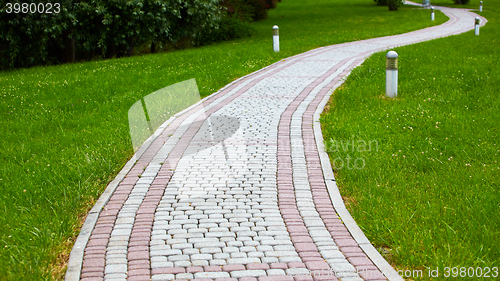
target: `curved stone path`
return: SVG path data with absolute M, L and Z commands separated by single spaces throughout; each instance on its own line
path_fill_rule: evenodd
M 281 61 L 238 80 L 170 119 L 134 156 L 110 185 L 89 214 L 71 254 L 65 280 L 237 280 L 241 281 L 252 280 L 402 280 L 397 273 L 374 249 L 346 210 L 334 181 L 328 157 L 323 151 L 322 137 L 318 120 L 331 92 L 342 83 L 345 76 L 371 54 L 378 51 L 460 33 L 473 29 L 476 15 L 466 10 L 438 8 L 451 19 L 445 24 L 405 34 L 323 47 Z

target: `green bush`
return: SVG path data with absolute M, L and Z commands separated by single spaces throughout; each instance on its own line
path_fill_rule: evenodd
M 249 3 L 253 9 L 253 12 L 252 19 L 255 21 L 268 18 L 267 17 L 266 0 L 248 0 Z
M 387 0 L 388 4 L 387 2 L 390 11 L 396 11 L 401 4 L 402 4 L 402 0 Z
M 221 19 L 220 7 L 218 6 L 219 0 L 207 0 L 203 1 L 197 0 L 183 0 L 181 4 L 180 12 L 175 19 L 170 29 L 169 41 L 175 43 L 180 40 L 186 38 L 191 40 L 201 35 L 202 32 L 207 28 L 212 29 L 217 27 L 217 22 Z M 173 2 L 181 2 L 177 0 L 170 0 Z
M 264 1 L 266 2 L 266 8 L 269 9 L 276 8 L 277 2 L 281 2 L 281 0 L 277 1 L 279 0 L 268 0 Z
M 267 10 L 276 7 L 277 0 L 223 0 L 221 3 L 222 6 L 226 8 L 226 11 L 229 16 L 234 17 L 244 22 L 261 20 L 267 18 Z
M 389 10 L 393 11 L 397 10 L 400 5 L 402 4 L 402 0 L 374 0 L 374 3 L 375 1 L 377 5 L 382 6 L 387 5 L 389 8 Z
M 68 42 L 71 31 L 71 26 L 75 25 L 75 19 L 71 9 L 73 6 L 73 1 L 69 0 L 62 0 L 59 8 L 60 12 L 51 14 L 45 13 L 18 13 L 12 12 L 8 13 L 9 8 L 6 1 L 0 1 L 0 41 L 0 69 L 11 67 L 26 67 L 39 64 L 50 64 L 61 60 L 65 50 L 69 47 Z M 42 1 L 27 0 L 22 3 L 34 4 L 47 3 Z
M 455 4 L 465 4 L 469 3 L 470 0 L 453 0 Z
M 7 13 L 8 8 L 4 0 L 0 0 L 0 12 L 2 16 L 0 20 L 0 69 L 66 62 L 78 59 L 91 59 L 96 55 L 107 58 L 132 54 L 133 48 L 148 42 L 154 44 L 168 42 L 174 44 L 182 40 L 191 41 L 208 28 L 214 28 L 221 15 L 219 0 L 97 0 L 61 0 L 60 13 Z M 46 3 L 51 0 L 22 0 L 27 3 Z
M 217 23 L 219 24 L 218 28 L 205 28 L 204 32 L 194 40 L 193 44 L 196 46 L 208 45 L 212 43 L 226 41 L 246 37 L 251 35 L 251 28 L 247 25 L 232 17 L 224 17 Z

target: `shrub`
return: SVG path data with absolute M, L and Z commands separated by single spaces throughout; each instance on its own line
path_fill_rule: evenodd
M 217 5 L 219 1 L 217 0 L 207 0 L 203 1 L 195 0 L 184 0 L 180 5 L 180 12 L 175 19 L 170 29 L 169 40 L 174 43 L 184 38 L 193 39 L 200 35 L 206 28 L 216 28 L 221 16 L 220 9 Z M 173 2 L 180 2 L 182 1 L 170 0 Z
M 382 6 L 387 5 L 389 8 L 389 10 L 393 11 L 397 10 L 400 5 L 402 4 L 402 0 L 373 0 L 375 1 L 377 5 Z
M 244 22 L 251 21 L 255 21 L 267 18 L 267 9 L 276 7 L 276 0 L 222 0 L 221 5 L 225 7 L 228 15 L 236 18 Z
M 387 3 L 390 11 L 396 11 L 402 2 L 402 0 L 387 0 Z
M 470 0 L 454 0 L 454 3 L 457 4 L 464 4 L 462 5 L 469 3 Z
M 269 9 L 276 8 L 277 2 L 281 2 L 281 0 L 266 0 L 266 8 Z
M 2 15 L 0 19 L 0 69 L 73 61 L 77 58 L 91 59 L 96 55 L 106 58 L 117 56 L 131 55 L 133 48 L 141 45 L 145 42 L 162 43 L 166 42 L 175 43 L 184 40 L 189 42 L 198 36 L 207 28 L 214 28 L 221 15 L 218 4 L 219 0 L 114 0 L 61 0 L 61 13 L 6 13 L 7 6 L 2 4 L 0 11 Z M 38 0 L 25 0 L 26 3 L 42 3 Z
M 255 21 L 263 19 L 266 19 L 267 17 L 266 0 L 250 0 L 248 1 L 252 8 L 253 8 L 253 12 L 252 19 Z
M 70 47 L 69 39 L 71 32 L 71 28 L 74 24 L 75 20 L 72 8 L 73 5 L 71 0 L 62 0 L 60 7 L 60 12 L 51 14 L 43 13 L 23 13 L 7 12 L 8 8 L 4 3 L 0 8 L 0 51 L 0 69 L 16 67 L 26 67 L 39 64 L 48 64 L 55 63 L 61 60 L 65 50 Z M 31 0 L 27 0 L 22 3 L 33 3 L 38 4 L 43 2 Z
M 194 41 L 194 45 L 197 46 L 207 45 L 212 43 L 219 42 L 241 38 L 246 37 L 251 35 L 251 28 L 247 25 L 232 17 L 224 17 L 217 23 L 219 24 L 218 28 L 206 28 Z

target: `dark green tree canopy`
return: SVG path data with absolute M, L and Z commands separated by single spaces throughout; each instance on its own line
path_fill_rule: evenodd
M 191 40 L 200 36 L 201 32 L 207 28 L 215 28 L 221 17 L 221 8 L 218 0 L 61 0 L 59 12 L 46 13 L 50 0 L 23 0 L 28 8 L 15 9 L 2 0 L 0 10 L 0 68 L 23 67 L 41 64 L 74 61 L 76 56 L 89 59 L 97 55 L 107 58 L 117 55 L 129 55 L 132 49 L 146 42 L 159 43 L 175 43 L 182 39 Z M 42 13 L 38 8 L 45 8 Z

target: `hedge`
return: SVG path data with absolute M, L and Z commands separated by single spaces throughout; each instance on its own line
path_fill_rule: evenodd
M 130 55 L 133 48 L 150 41 L 153 45 L 159 43 L 174 43 L 186 38 L 190 40 L 200 36 L 201 32 L 207 28 L 216 28 L 221 16 L 221 8 L 218 4 L 220 0 L 90 0 L 86 1 L 66 0 L 56 0 L 61 3 L 59 13 L 21 12 L 16 13 L 2 0 L 0 24 L 0 68 L 25 67 L 42 64 L 51 64 L 63 62 L 70 62 L 80 59 L 90 59 L 97 55 L 106 58 L 125 55 Z M 26 3 L 38 5 L 42 3 L 46 4 L 51 1 L 29 0 L 21 0 Z
M 175 48 L 184 48 L 191 45 L 198 46 L 250 35 L 250 29 L 243 22 L 267 18 L 267 9 L 274 8 L 279 0 L 12 0 L 0 0 L 0 69 L 4 69 L 90 60 L 96 57 L 107 58 L 133 55 L 138 48 L 144 53 L 144 46 L 148 46 L 148 52 L 154 52 L 167 46 Z M 22 1 L 24 7 L 17 5 L 17 10 L 6 1 Z M 46 13 L 49 5 L 55 6 L 58 2 L 57 13 L 53 6 L 52 13 Z

